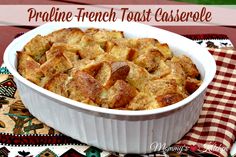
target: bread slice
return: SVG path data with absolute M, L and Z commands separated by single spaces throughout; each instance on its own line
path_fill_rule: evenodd
M 107 41 L 104 43 L 104 47 L 103 48 L 105 52 L 109 53 L 112 49 L 114 46 L 118 46 L 114 43 L 116 42 L 108 41 Z
M 179 62 L 177 61 L 176 60 L 177 57 L 174 56 L 171 60 L 166 61 L 166 64 L 170 67 L 171 71 L 171 73 L 170 74 L 166 76 L 166 78 L 171 79 L 175 79 L 177 84 L 182 87 L 183 87 L 185 83 L 186 75 L 183 68 Z
M 87 99 L 91 100 L 93 102 L 98 103 L 100 98 L 100 95 L 103 89 L 102 85 L 94 78 L 90 75 L 85 72 L 80 71 L 78 70 L 73 74 L 72 78 L 67 85 L 67 88 L 69 93 L 69 97 L 75 100 L 80 101 Z
M 127 106 L 132 99 L 136 96 L 137 92 L 137 90 L 133 87 L 124 81 L 122 80 L 117 80 L 115 84 L 108 90 L 108 104 L 109 108 L 118 108 Z
M 84 34 L 84 33 L 81 29 L 77 28 L 64 28 L 59 30 L 58 30 L 51 33 L 46 36 L 47 39 L 53 43 L 64 43 L 73 44 L 77 44 L 79 43 L 81 39 Z
M 191 94 L 197 90 L 201 84 L 201 81 L 194 78 L 188 77 L 187 78 L 185 82 L 185 88 L 188 93 Z
M 54 43 L 50 49 L 46 52 L 46 59 L 48 60 L 55 56 L 59 53 L 63 53 L 64 56 L 68 58 L 73 65 L 77 63 L 77 62 L 80 58 L 79 52 L 79 48 L 78 45 L 75 45 L 63 43 Z
M 157 80 L 152 80 L 148 81 L 148 84 L 147 82 L 144 90 L 145 93 L 151 93 L 156 96 L 159 95 L 164 95 L 169 93 L 173 93 L 174 90 L 174 92 L 178 91 L 178 89 L 177 84 L 175 79 L 155 79 Z
M 156 70 L 159 65 L 161 60 L 163 60 L 163 56 L 158 50 L 152 49 L 138 56 L 138 58 L 134 60 L 134 63 L 144 68 L 148 71 L 151 72 Z
M 171 59 L 173 56 L 173 54 L 170 49 L 168 45 L 169 44 L 163 43 L 158 43 L 155 45 L 157 49 L 161 52 L 164 57 L 165 61 L 167 59 Z
M 146 93 L 142 92 L 140 92 L 132 99 L 127 107 L 128 110 L 145 110 L 158 108 L 160 107 L 155 98 L 156 97 L 151 94 Z
M 158 103 L 160 106 L 161 107 L 167 106 L 178 102 L 182 100 L 183 99 L 184 99 L 183 95 L 182 95 L 178 93 L 167 93 L 169 94 L 159 95 L 157 96 L 156 99 Z
M 39 62 L 40 65 L 46 62 L 47 61 L 46 54 L 46 53 L 42 55 L 38 62 Z
M 86 58 L 90 59 L 94 59 L 98 56 L 104 53 L 104 51 L 98 43 L 96 43 L 96 42 L 92 36 L 84 35 L 81 40 L 81 41 L 78 46 L 79 46 L 79 52 L 80 56 L 82 59 Z
M 113 56 L 108 53 L 104 53 L 100 55 L 98 55 L 95 59 L 95 61 L 102 62 L 107 62 L 111 64 L 113 62 L 120 61 L 115 57 Z
M 40 59 L 45 53 L 49 48 L 50 50 L 51 45 L 50 41 L 43 37 L 44 36 L 38 35 L 37 36 L 30 40 L 24 47 L 24 49 L 25 53 L 26 53 L 31 56 L 34 60 L 38 62 Z
M 194 78 L 198 78 L 196 77 L 200 76 L 200 74 L 196 66 L 189 57 L 188 57 L 184 55 L 179 57 L 177 58 L 179 58 L 179 62 L 181 65 L 183 69 L 187 76 Z
M 104 87 L 107 88 L 111 87 L 117 80 L 125 80 L 128 75 L 130 69 L 127 63 L 128 62 L 113 62 L 112 64 L 106 63 L 108 62 L 103 62 L 103 65 L 97 74 L 95 78 L 100 82 L 101 82 Z
M 40 64 L 37 62 L 30 56 L 24 52 L 17 52 L 18 64 L 17 68 L 19 72 L 22 76 L 38 85 L 40 84 L 41 79 L 43 76 L 43 74 L 40 68 Z
M 68 94 L 67 94 L 65 86 L 66 82 L 66 81 L 69 77 L 69 75 L 64 73 L 59 73 L 55 75 L 49 80 L 48 81 L 44 86 L 44 88 L 49 90 L 53 92 L 63 96 L 68 97 Z
M 103 63 L 101 62 L 93 62 L 90 64 L 88 64 L 84 66 L 81 66 L 79 69 L 84 72 L 85 72 L 94 77 L 96 77 L 96 76 L 99 72 L 103 65 Z M 106 73 L 102 73 L 105 75 L 106 75 Z
M 136 88 L 140 91 L 142 91 L 143 90 L 145 86 L 145 81 L 146 83 L 149 79 L 150 81 L 151 76 L 146 69 L 137 65 L 132 62 L 127 62 L 130 68 L 130 70 L 128 75 L 126 79 L 127 82 L 131 85 Z
M 65 57 L 63 53 L 59 53 L 57 54 L 53 57 L 48 60 L 43 64 L 40 66 L 40 70 L 42 71 L 45 76 L 50 78 L 54 75 L 60 73 L 62 73 L 72 68 L 73 66 L 71 62 Z
M 136 39 L 135 43 L 135 47 L 141 51 L 144 50 L 148 49 L 152 49 L 156 46 L 154 45 L 160 42 L 156 39 L 152 38 L 139 38 L 137 39 Z
M 104 49 L 106 41 L 116 39 L 124 38 L 124 35 L 122 31 L 109 31 L 104 29 L 98 30 L 100 29 L 89 28 L 91 29 L 88 29 L 84 32 L 87 33 L 89 35 L 91 35 L 96 42 L 97 43 Z
M 102 62 L 100 69 L 98 70 L 96 75 L 94 76 L 96 80 L 98 80 L 103 86 L 103 87 L 107 88 L 110 87 L 109 84 L 110 81 L 109 81 L 111 77 L 112 73 L 112 71 L 111 64 L 107 62 L 103 61 L 105 62 Z
M 170 68 L 165 62 L 166 61 L 160 60 L 160 62 L 157 68 L 152 74 L 153 74 L 153 78 L 162 78 L 171 73 L 171 69 Z
M 137 53 L 136 50 L 128 47 L 120 46 L 112 46 L 114 47 L 110 50 L 109 54 L 115 57 L 116 58 L 118 59 L 116 60 L 123 61 L 127 60 L 131 61 L 133 60 L 137 57 Z

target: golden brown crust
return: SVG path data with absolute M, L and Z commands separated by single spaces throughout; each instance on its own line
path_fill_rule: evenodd
M 100 30 L 96 28 L 89 28 L 85 30 L 85 33 L 88 34 L 92 34 L 92 35 L 98 32 Z
M 136 42 L 134 39 L 133 43 L 135 46 L 133 47 L 139 50 L 140 51 L 145 51 L 143 52 L 148 51 L 151 49 L 154 49 L 157 43 L 158 45 L 159 41 L 157 39 L 151 38 L 138 38 L 137 40 L 136 38 Z
M 112 72 L 111 64 L 107 62 L 102 62 L 101 67 L 96 74 L 95 79 L 99 81 L 105 88 L 108 87 L 108 83 L 110 78 L 111 78 Z
M 191 94 L 197 90 L 201 84 L 201 81 L 194 78 L 192 78 L 188 77 L 186 80 L 185 84 L 185 88 L 189 94 Z
M 189 57 L 185 56 L 181 56 L 179 61 L 181 65 L 187 76 L 194 78 L 198 77 L 200 75 L 197 69 L 195 64 L 193 63 Z
M 103 29 L 90 28 L 84 32 L 78 28 L 65 28 L 54 32 L 44 36 L 38 35 L 25 45 L 24 51 L 18 53 L 18 70 L 21 75 L 27 79 L 53 92 L 77 101 L 92 105 L 121 110 L 148 110 L 166 106 L 177 102 L 183 99 L 196 90 L 202 82 L 198 80 L 200 74 L 191 59 L 186 56 L 174 56 L 167 44 L 161 43 L 157 40 L 153 38 L 135 38 L 131 39 L 125 38 L 123 32 L 119 31 L 110 31 Z
M 111 64 L 107 62 L 103 62 L 100 67 L 100 68 L 95 75 L 93 75 L 105 88 L 109 88 L 118 80 L 125 80 L 128 74 L 130 69 L 127 63 L 125 62 L 115 62 L 111 63 Z
M 49 90 L 53 92 L 63 96 L 68 97 L 68 95 L 66 91 L 65 82 L 65 80 L 67 80 L 69 76 L 68 74 L 63 73 L 59 73 L 55 75 L 49 80 L 45 83 L 44 88 Z
M 34 60 L 39 61 L 40 59 L 51 46 L 51 45 L 50 41 L 43 37 L 44 36 L 38 35 L 37 36 L 30 40 L 24 47 L 24 49 L 25 53 L 26 53 L 31 56 Z
M 136 88 L 140 91 L 144 91 L 143 90 L 145 86 L 145 83 L 150 79 L 150 75 L 146 69 L 137 65 L 132 62 L 127 62 L 130 68 L 129 74 L 128 75 L 126 79 L 129 84 Z
M 186 75 L 183 69 L 183 68 L 180 63 L 175 61 L 175 57 L 173 57 L 172 60 L 168 60 L 166 63 L 170 68 L 171 69 L 171 73 L 170 74 L 166 76 L 166 78 L 171 79 L 177 80 L 176 81 L 176 82 L 179 86 L 183 87 L 181 86 L 184 86 L 186 77 Z
M 82 59 L 86 58 L 90 59 L 94 59 L 98 56 L 104 53 L 104 51 L 98 43 L 96 43 L 92 36 L 86 35 L 84 35 L 81 40 L 81 41 L 78 46 L 79 46 L 79 54 Z
M 38 85 L 40 84 L 41 79 L 43 76 L 43 74 L 41 70 L 40 69 L 40 64 L 37 62 L 31 57 L 24 52 L 17 52 L 18 63 L 18 67 L 17 68 L 19 72 L 22 76 Z
M 83 70 L 81 71 L 85 72 L 94 77 L 95 77 L 102 66 L 102 63 L 101 62 L 95 63 L 97 62 L 90 64 L 86 65 L 79 70 Z
M 71 96 L 72 95 L 76 95 L 77 92 L 79 92 L 82 96 L 91 100 L 94 102 L 98 102 L 103 88 L 101 84 L 94 78 L 90 75 L 86 73 L 81 71 L 76 71 L 78 72 L 75 72 L 73 77 L 69 83 L 68 84 L 68 90 Z
M 131 61 L 136 58 L 137 54 L 136 50 L 134 49 L 122 46 L 113 46 L 111 50 L 110 49 L 109 54 L 116 58 L 117 60 L 122 61 L 129 60 Z
M 80 58 L 79 51 L 79 47 L 76 45 L 61 43 L 56 43 L 54 44 L 53 44 L 51 48 L 46 52 L 46 59 L 48 60 L 55 56 L 59 53 L 63 53 L 64 56 L 68 58 L 73 65 L 77 63 L 77 62 Z
M 40 65 L 46 62 L 47 61 L 46 54 L 46 53 L 42 56 L 41 57 L 39 60 L 39 63 Z
M 109 31 L 102 29 L 99 30 L 99 29 L 90 28 L 85 31 L 89 36 L 93 36 L 92 37 L 97 44 L 98 44 L 104 49 L 106 42 L 111 40 L 116 39 L 124 38 L 124 35 L 122 31 Z
M 125 80 L 128 75 L 128 74 L 130 70 L 130 68 L 126 62 L 115 62 L 111 64 L 111 75 L 107 83 L 106 82 L 106 87 L 110 87 L 111 86 L 118 80 Z
M 63 28 L 65 29 L 61 29 L 53 32 L 47 35 L 46 38 L 53 43 L 62 43 L 75 44 L 79 43 L 81 39 L 84 34 L 84 32 L 78 28 Z
M 147 83 L 146 82 L 145 90 L 143 90 L 147 93 L 151 93 L 155 95 L 164 95 L 168 93 L 172 93 L 174 91 L 178 91 L 178 87 L 176 81 L 173 79 L 155 79 L 157 80 L 152 80 Z
M 124 107 L 135 97 L 137 93 L 136 89 L 124 81 L 123 80 L 119 80 L 109 89 L 108 94 L 108 102 L 109 108 L 115 108 Z
M 114 42 L 110 41 L 106 41 L 104 45 L 104 51 L 106 52 L 110 52 L 112 49 L 116 44 Z
M 134 63 L 144 68 L 148 71 L 151 72 L 155 70 L 156 70 L 159 65 L 161 60 L 163 59 L 163 55 L 157 50 L 153 49 L 154 50 L 147 51 L 146 53 L 139 55 L 139 57 L 138 58 L 134 60 Z
M 142 110 L 153 109 L 158 108 L 160 107 L 156 100 L 154 96 L 150 94 L 142 92 L 140 92 L 132 99 L 127 107 L 127 109 L 132 110 Z
M 171 73 L 171 68 L 164 62 L 166 61 L 161 60 L 159 66 L 158 64 L 158 68 L 151 74 L 153 74 L 153 78 L 161 78 L 166 76 L 167 75 Z
M 64 53 L 59 53 L 57 54 L 53 57 L 48 60 L 43 64 L 40 67 L 41 71 L 43 72 L 45 76 L 50 77 L 51 77 L 56 74 L 67 71 L 68 70 L 72 68 L 73 66 L 71 62 L 62 54 Z
M 157 49 L 161 52 L 165 59 L 166 61 L 166 59 L 170 59 L 174 56 L 173 55 L 169 47 L 166 43 L 157 43 L 156 46 Z
M 73 68 L 72 71 L 75 70 L 75 71 L 79 69 L 82 70 L 85 68 L 86 68 L 96 63 L 95 61 L 87 58 L 83 59 L 78 60 L 76 63 L 75 63 Z
M 183 99 L 185 98 L 180 94 L 178 93 L 168 93 L 170 94 L 161 95 L 157 96 L 156 99 L 160 106 L 162 107 L 170 105 L 178 102 L 182 100 Z
M 119 61 L 118 59 L 111 55 L 107 53 L 102 53 L 104 54 L 98 55 L 95 59 L 95 61 L 100 62 L 106 62 L 110 63 L 110 64 L 114 62 Z

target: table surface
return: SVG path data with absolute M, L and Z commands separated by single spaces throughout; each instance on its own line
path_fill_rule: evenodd
M 160 28 L 177 33 L 182 35 L 187 34 L 212 34 L 210 33 L 217 34 L 224 34 L 228 36 L 234 46 L 236 46 L 236 27 L 214 26 L 162 26 L 158 27 Z M 0 44 L 1 42 L 0 51 L 0 63 L 2 63 L 2 60 L 5 49 L 10 42 L 15 38 L 16 34 L 23 33 L 28 31 L 32 29 L 32 27 L 7 26 L 1 26 L 0 29 Z M 108 2 L 108 1 L 102 0 L 93 1 L 81 0 L 65 0 L 61 1 L 57 0 L 51 1 L 53 0 L 37 0 L 33 1 L 27 0 L 1 0 L 0 4 L 89 4 L 107 4 Z M 123 1 L 109 0 L 109 3 L 110 4 L 176 4 L 185 5 L 186 3 L 177 2 L 162 0 L 149 0 L 145 1 L 141 0 L 129 0 Z M 231 151 L 234 155 L 236 152 L 236 144 L 235 146 Z

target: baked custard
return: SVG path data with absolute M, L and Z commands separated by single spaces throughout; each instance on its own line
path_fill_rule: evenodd
M 18 71 L 23 77 L 36 84 L 46 89 L 63 96 L 86 104 L 114 109 L 131 110 L 145 110 L 154 109 L 170 105 L 178 102 L 187 97 L 199 88 L 201 84 L 200 75 L 198 70 L 190 58 L 184 55 L 180 56 L 174 56 L 166 43 L 160 43 L 157 39 L 149 38 L 125 38 L 123 32 L 100 29 L 90 28 L 84 31 L 78 28 L 66 28 L 52 32 L 45 36 L 37 35 L 26 44 L 21 52 L 17 52 L 18 64 Z

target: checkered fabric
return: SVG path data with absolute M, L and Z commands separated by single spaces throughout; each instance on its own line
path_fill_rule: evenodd
M 215 78 L 212 82 L 208 87 L 205 100 L 202 111 L 200 117 L 198 121 L 195 125 L 177 144 L 182 145 L 188 146 L 192 151 L 199 151 L 198 156 L 202 153 L 206 153 L 211 154 L 218 156 L 224 157 L 228 156 L 228 154 L 236 137 L 236 51 L 231 50 L 213 49 L 208 50 L 214 57 L 216 61 L 217 66 L 217 70 Z

